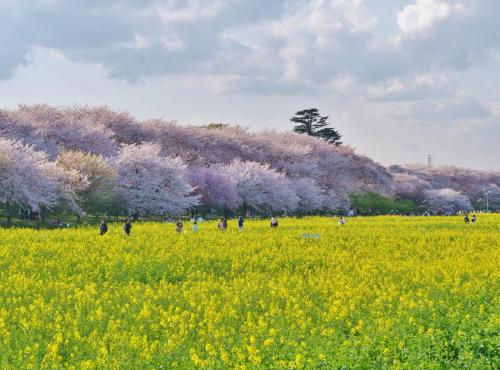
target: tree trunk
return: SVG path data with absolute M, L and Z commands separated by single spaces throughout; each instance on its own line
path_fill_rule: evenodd
M 10 203 L 8 200 L 6 203 L 7 222 L 9 226 L 10 225 L 12 224 L 12 219 Z
M 43 224 L 45 224 L 46 219 L 45 218 L 45 213 L 43 207 L 40 207 L 40 217 Z

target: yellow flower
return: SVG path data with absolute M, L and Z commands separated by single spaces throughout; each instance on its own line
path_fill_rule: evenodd
M 265 347 L 266 346 L 269 346 L 273 344 L 274 342 L 274 338 L 268 338 L 266 339 L 265 339 L 263 343 Z
M 125 362 L 130 368 L 302 368 L 306 369 L 348 363 L 354 368 L 416 367 L 423 368 L 457 367 L 457 362 L 448 356 L 452 341 L 468 342 L 459 355 L 460 367 L 482 368 L 487 358 L 474 353 L 472 344 L 483 343 L 482 354 L 494 353 L 491 341 L 485 339 L 500 323 L 497 313 L 498 261 L 500 257 L 499 215 L 485 214 L 474 228 L 465 230 L 460 219 L 453 217 L 356 217 L 342 230 L 331 227 L 331 217 L 287 218 L 280 229 L 270 231 L 266 221 L 249 221 L 244 232 L 228 229 L 223 236 L 211 221 L 204 222 L 197 234 L 183 233 L 182 238 L 162 223 L 144 222 L 135 224 L 133 237 L 126 239 L 111 225 L 105 240 L 96 236 L 92 227 L 58 230 L 0 229 L 0 359 L 8 359 L 8 368 L 120 369 Z M 322 234 L 319 240 L 302 239 L 303 232 Z M 364 361 L 378 352 L 382 353 L 377 363 Z M 429 356 L 413 357 L 415 353 L 428 353 L 431 343 L 434 352 Z

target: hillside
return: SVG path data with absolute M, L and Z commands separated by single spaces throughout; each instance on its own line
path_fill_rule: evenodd
M 45 105 L 21 106 L 16 110 L 0 110 L 0 133 L 4 162 L 3 169 L 12 179 L 3 183 L 4 193 L 0 198 L 1 203 L 8 203 L 7 188 L 12 185 L 16 174 L 25 173 L 27 164 L 17 159 L 15 153 L 34 151 L 43 157 L 38 160 L 39 177 L 45 177 L 57 188 L 47 202 L 41 201 L 48 195 L 11 197 L 10 204 L 19 203 L 37 208 L 44 205 L 50 208 L 62 201 L 77 213 L 85 210 L 86 198 L 91 192 L 95 202 L 102 192 L 102 177 L 107 177 L 106 194 L 112 193 L 115 205 L 119 203 L 136 212 L 145 213 L 180 213 L 197 204 L 209 208 L 230 209 L 247 208 L 266 213 L 278 211 L 300 212 L 331 211 L 350 208 L 349 194 L 372 191 L 389 196 L 411 199 L 421 205 L 439 204 L 440 209 L 482 207 L 481 198 L 485 190 L 489 190 L 490 206 L 498 208 L 500 196 L 500 173 L 447 167 L 392 166 L 387 168 L 345 146 L 336 147 L 314 138 L 299 134 L 270 131 L 252 133 L 240 127 L 212 126 L 197 127 L 180 125 L 174 122 L 157 119 L 141 121 L 124 112 L 115 112 L 106 107 L 76 107 L 56 108 Z M 107 175 L 96 173 L 87 162 L 100 163 L 100 167 Z

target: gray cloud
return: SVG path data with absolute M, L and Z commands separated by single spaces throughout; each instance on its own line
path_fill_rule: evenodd
M 397 44 L 376 36 L 377 19 L 362 2 L 316 1 L 249 1 L 241 0 L 219 1 L 196 0 L 184 1 L 43 1 L 9 2 L 0 9 L 5 29 L 0 35 L 2 58 L 0 66 L 1 76 L 7 76 L 17 64 L 22 63 L 28 50 L 34 46 L 53 48 L 61 51 L 74 60 L 104 64 L 113 77 L 134 80 L 149 76 L 187 71 L 193 74 L 237 73 L 244 77 L 242 81 L 254 80 L 250 85 L 269 84 L 283 85 L 279 79 L 297 79 L 290 86 L 315 84 L 321 86 L 339 74 L 351 74 L 372 84 L 392 78 L 422 73 L 444 68 L 465 68 L 483 59 L 491 49 L 499 47 L 500 25 L 494 15 L 500 13 L 500 3 L 484 0 L 476 1 L 472 8 L 441 20 L 429 30 L 430 36 L 423 38 L 413 38 L 403 34 Z
M 395 117 L 401 119 L 417 119 L 423 125 L 443 125 L 466 121 L 490 119 L 494 116 L 491 108 L 475 97 L 467 96 L 457 96 L 452 98 L 432 99 L 411 102 L 402 110 L 394 113 Z

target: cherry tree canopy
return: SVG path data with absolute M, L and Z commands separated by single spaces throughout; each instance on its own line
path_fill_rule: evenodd
M 244 207 L 248 207 L 260 212 L 266 213 L 270 213 L 274 211 L 293 211 L 298 207 L 299 198 L 295 192 L 290 186 L 289 181 L 285 175 L 274 170 L 268 165 L 264 165 L 256 162 L 246 161 L 236 159 L 229 164 L 223 167 L 222 170 L 228 176 L 236 182 L 236 191 Z
M 75 107 L 58 108 L 42 105 L 22 106 L 15 110 L 0 110 L 0 138 L 11 144 L 2 145 L 2 168 L 12 182 L 16 172 L 18 199 L 10 195 L 11 203 L 49 207 L 62 200 L 73 212 L 104 210 L 116 203 L 116 196 L 121 196 L 121 204 L 141 213 L 181 213 L 197 202 L 192 192 L 198 194 L 202 203 L 208 207 L 234 209 L 244 205 L 260 212 L 287 211 L 313 212 L 318 209 L 333 210 L 349 208 L 351 193 L 375 192 L 388 196 L 411 199 L 422 208 L 431 207 L 431 199 L 442 199 L 428 191 L 450 189 L 468 198 L 474 207 L 486 208 L 486 193 L 490 208 L 500 209 L 500 173 L 496 171 L 480 171 L 450 167 L 429 167 L 413 165 L 399 165 L 386 168 L 344 145 L 337 147 L 307 135 L 270 131 L 254 133 L 243 128 L 225 125 L 185 126 L 160 119 L 138 120 L 125 112 L 115 112 L 106 107 Z M 36 157 L 30 170 L 26 169 L 26 153 Z M 3 190 L 2 202 L 6 202 L 7 191 Z M 55 186 L 56 195 L 46 190 Z M 46 180 L 45 186 L 37 186 Z
M 196 194 L 199 194 L 201 198 L 201 202 L 208 207 L 228 209 L 237 209 L 240 205 L 240 200 L 237 194 L 235 181 L 226 175 L 213 168 L 209 167 L 210 168 L 193 168 L 188 171 L 188 180 L 195 190 Z
M 295 179 L 292 179 L 289 184 L 290 188 L 298 195 L 299 201 L 297 206 L 297 210 L 303 212 L 309 213 L 310 212 L 318 211 L 326 206 L 326 197 L 323 189 L 319 187 L 315 180 L 311 178 L 299 178 Z
M 445 188 L 443 189 L 429 190 L 424 192 L 425 199 L 424 202 L 429 210 L 436 211 L 441 211 L 449 212 L 462 210 L 466 211 L 472 209 L 470 201 L 468 197 L 452 189 Z
M 133 212 L 138 212 L 142 214 L 155 214 L 159 215 L 168 214 L 175 215 L 182 214 L 199 203 L 198 198 L 192 195 L 193 189 L 185 179 L 186 167 L 179 158 L 167 158 L 160 156 L 160 146 L 152 144 L 132 145 L 123 146 L 115 162 L 118 175 L 116 182 L 118 193 Z
M 75 198 L 81 205 L 84 210 L 92 212 L 105 210 L 110 207 L 115 198 L 114 189 L 114 181 L 116 177 L 116 170 L 100 155 L 73 150 L 69 150 L 59 154 L 56 162 L 58 166 L 69 178 L 77 176 L 73 181 L 69 181 L 75 193 Z M 87 186 L 82 186 L 85 181 Z
M 59 197 L 58 188 L 58 184 L 50 175 L 56 171 L 54 165 L 47 161 L 46 155 L 16 141 L 0 138 L 0 203 L 13 205 L 15 204 L 24 206 L 39 210 L 42 208 L 51 208 L 56 205 Z

